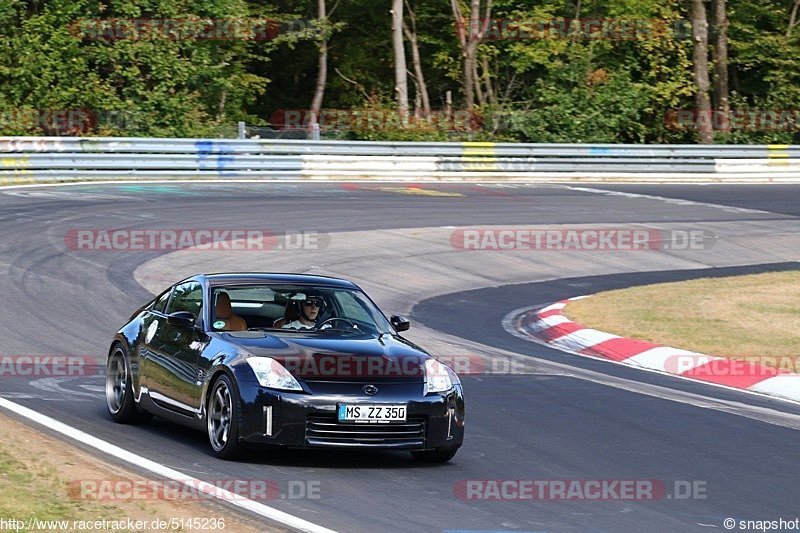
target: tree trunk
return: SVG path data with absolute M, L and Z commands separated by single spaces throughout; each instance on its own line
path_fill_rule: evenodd
M 696 103 L 697 125 L 700 143 L 707 144 L 713 143 L 713 133 L 712 110 L 709 95 L 710 85 L 708 67 L 708 24 L 705 6 L 703 0 L 692 0 L 691 8 L 693 41 L 694 47 L 693 56 L 694 78 L 696 89 Z
M 224 88 L 221 93 L 220 102 L 219 100 L 218 109 L 217 120 L 220 121 L 224 120 L 225 114 L 226 103 L 227 101 L 228 89 Z
M 475 85 L 475 92 L 479 105 L 484 106 L 486 103 L 486 101 L 482 87 L 482 79 L 479 74 L 477 57 L 473 62 L 473 78 Z
M 716 36 L 716 43 L 713 51 L 713 55 L 715 74 L 715 83 L 714 92 L 717 104 L 717 110 L 727 119 L 730 113 L 729 92 L 728 53 L 728 41 L 727 32 L 729 25 L 727 14 L 726 0 L 714 0 Z
M 465 21 L 459 5 L 459 0 L 450 0 L 457 26 L 462 54 L 463 72 L 463 86 L 465 97 L 466 109 L 472 109 L 475 105 L 477 75 L 477 48 L 483 39 L 490 20 L 492 7 L 492 0 L 487 0 L 483 23 L 480 19 L 481 0 L 470 0 L 470 7 L 469 22 Z
M 787 38 L 791 35 L 792 30 L 798 23 L 797 21 L 798 11 L 800 8 L 800 0 L 794 0 L 786 33 Z
M 467 27 L 467 23 L 463 15 L 459 4 L 459 0 L 451 0 L 451 7 L 453 11 L 455 23 L 461 51 L 462 75 L 462 83 L 465 99 L 468 105 L 474 102 L 474 97 L 473 86 L 471 76 L 471 70 L 467 68 L 467 47 L 475 28 Z
M 581 5 L 581 0 L 578 0 L 576 6 L 575 21 L 579 21 L 580 19 L 582 4 Z M 572 37 L 572 44 L 576 44 L 575 43 L 579 34 L 579 32 L 575 32 Z
M 395 85 L 396 97 L 399 111 L 404 121 L 409 109 L 407 70 L 403 34 L 403 7 L 404 0 L 392 0 L 392 38 L 394 55 L 395 77 Z
M 326 86 L 327 76 L 327 39 L 323 39 L 320 45 L 318 63 L 318 71 L 315 92 L 312 100 L 309 119 L 309 127 L 318 122 L 319 113 L 320 114 Z M 326 7 L 326 0 L 318 0 L 318 20 L 323 21 L 327 18 Z
M 425 80 L 420 56 L 417 38 L 415 14 L 407 5 L 411 23 L 410 27 L 404 22 L 403 27 L 406 38 L 410 44 L 412 56 L 412 62 L 414 70 L 415 82 L 418 94 L 421 99 L 422 108 L 425 116 L 429 116 L 431 112 L 431 108 L 428 90 Z
M 472 109 L 475 104 L 476 60 L 477 48 L 483 36 L 482 26 L 479 19 L 480 13 L 480 0 L 470 0 L 470 11 L 468 39 L 464 57 L 465 83 L 469 89 L 467 94 L 466 103 L 467 109 Z
M 483 78 L 485 86 L 488 101 L 491 105 L 496 106 L 499 104 L 493 84 L 490 72 L 491 72 L 488 58 L 484 57 L 482 61 L 482 66 Z
M 421 93 L 419 84 L 415 77 L 411 76 L 415 86 L 414 107 L 414 114 L 415 118 L 419 118 L 423 116 L 428 116 L 422 109 L 422 101 L 420 95 Z

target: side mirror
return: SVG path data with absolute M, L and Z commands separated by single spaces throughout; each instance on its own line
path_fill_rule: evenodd
M 390 322 L 394 328 L 398 332 L 407 331 L 410 327 L 410 322 L 406 317 L 395 315 L 390 318 Z
M 195 322 L 195 318 L 193 314 L 189 312 L 184 311 L 180 311 L 168 315 L 167 320 L 167 324 L 175 326 L 190 328 L 194 326 Z

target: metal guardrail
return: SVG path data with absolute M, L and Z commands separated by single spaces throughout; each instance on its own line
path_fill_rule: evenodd
M 195 179 L 275 178 L 318 179 L 368 178 L 468 180 L 583 180 L 626 179 L 639 181 L 672 179 L 689 181 L 748 180 L 800 181 L 800 146 L 776 145 L 747 146 L 731 145 L 659 145 L 559 144 L 368 142 L 284 140 L 18 137 L 0 137 L 0 182 L 30 182 L 59 180 L 188 178 Z

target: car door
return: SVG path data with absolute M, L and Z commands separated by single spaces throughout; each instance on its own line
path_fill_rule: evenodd
M 177 312 L 189 312 L 194 316 L 196 322 L 202 323 L 203 293 L 201 283 L 192 281 L 176 286 L 167 306 L 164 317 L 159 320 L 150 344 L 154 356 L 148 365 L 147 380 L 151 398 L 163 407 L 188 415 L 198 414 L 204 373 L 199 364 L 200 354 L 209 340 L 201 328 L 168 324 L 168 316 Z
M 142 328 L 135 345 L 131 361 L 133 373 L 138 379 L 138 385 L 149 390 L 153 387 L 147 381 L 151 370 L 161 356 L 160 351 L 159 339 L 156 335 L 159 327 L 166 323 L 166 307 L 174 287 L 170 287 L 155 299 L 153 304 L 147 311 L 142 319 Z

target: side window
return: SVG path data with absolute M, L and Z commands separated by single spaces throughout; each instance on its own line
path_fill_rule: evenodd
M 345 317 L 363 321 L 364 322 L 371 323 L 373 320 L 369 314 L 349 292 L 340 291 L 336 293 L 336 297 L 344 312 Z
M 167 309 L 167 314 L 171 314 L 176 312 L 183 311 L 189 312 L 193 314 L 195 318 L 201 318 L 202 302 L 202 289 L 200 284 L 196 282 L 190 282 L 175 287 L 172 298 Z
M 170 293 L 171 295 L 171 290 L 167 290 L 158 298 L 153 307 L 152 310 L 156 312 L 163 313 L 165 312 L 166 305 L 169 299 Z

